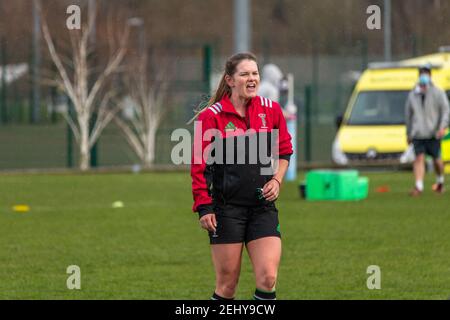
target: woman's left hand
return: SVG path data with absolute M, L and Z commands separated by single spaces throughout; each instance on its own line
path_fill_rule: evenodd
M 272 179 L 266 183 L 263 188 L 263 194 L 266 200 L 269 201 L 274 201 L 278 198 L 280 190 L 280 184 L 274 179 Z

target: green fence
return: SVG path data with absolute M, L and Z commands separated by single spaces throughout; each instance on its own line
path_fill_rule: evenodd
M 343 113 L 355 82 L 354 75 L 362 71 L 365 59 L 369 61 L 381 60 L 377 57 L 366 58 L 359 56 L 340 56 L 272 56 L 269 62 L 278 64 L 284 72 L 293 72 L 295 80 L 295 101 L 299 108 L 297 145 L 298 161 L 331 162 L 331 147 L 336 132 L 335 121 L 337 115 Z M 55 116 L 46 104 L 50 99 L 51 90 L 42 93 L 41 123 L 29 125 L 29 98 L 20 93 L 19 86 L 15 92 L 10 84 L 7 88 L 8 120 L 0 123 L 0 170 L 34 168 L 64 168 L 68 166 L 67 125 L 60 115 Z M 178 128 L 186 128 L 192 132 L 192 124 L 189 128 L 185 123 L 193 116 L 193 110 L 207 90 L 206 67 L 212 69 L 212 73 L 219 73 L 226 58 L 212 54 L 210 64 L 204 62 L 205 49 L 199 45 L 192 55 L 183 58 L 178 56 L 174 64 L 176 77 L 172 80 L 172 88 L 170 98 L 167 104 L 166 116 L 157 133 L 156 146 L 156 164 L 171 164 L 171 151 L 175 143 L 170 141 L 171 132 Z M 105 129 L 98 143 L 97 166 L 131 165 L 138 163 L 138 159 L 118 129 L 112 124 Z M 76 167 L 78 160 L 78 152 L 75 145 L 72 164 Z

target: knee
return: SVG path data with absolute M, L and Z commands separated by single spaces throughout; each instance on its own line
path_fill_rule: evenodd
M 262 287 L 259 289 L 267 290 L 271 290 L 275 287 L 277 278 L 276 273 L 272 272 L 266 272 L 260 276 L 258 286 Z

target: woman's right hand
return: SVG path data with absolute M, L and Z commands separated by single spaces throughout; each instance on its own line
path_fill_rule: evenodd
M 209 214 L 207 214 L 200 218 L 200 223 L 201 227 L 211 232 L 216 232 L 217 223 L 215 214 L 213 213 Z

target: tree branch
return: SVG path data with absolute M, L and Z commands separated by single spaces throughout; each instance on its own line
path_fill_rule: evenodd
M 122 130 L 126 139 L 137 155 L 142 162 L 144 158 L 144 150 L 143 146 L 135 134 L 127 125 L 121 118 L 115 116 L 114 121 L 118 127 Z
M 46 42 L 52 59 L 55 64 L 64 83 L 67 93 L 74 103 L 76 107 L 79 105 L 79 101 L 75 93 L 72 82 L 71 82 L 65 69 L 60 58 L 57 53 L 52 39 L 50 33 L 46 20 L 42 13 L 42 8 L 40 0 L 36 1 L 38 13 L 41 17 L 42 29 L 44 38 Z
M 86 104 L 90 107 L 95 99 L 97 94 L 103 85 L 106 79 L 119 65 L 122 61 L 127 51 L 126 44 L 128 40 L 129 29 L 126 25 L 124 33 L 120 41 L 120 46 L 113 57 L 109 61 L 105 70 L 99 77 L 95 82 L 87 98 Z
M 67 122 L 73 133 L 78 144 L 80 141 L 80 133 L 77 126 L 76 125 L 72 119 L 69 115 L 67 111 L 62 113 L 64 118 Z

